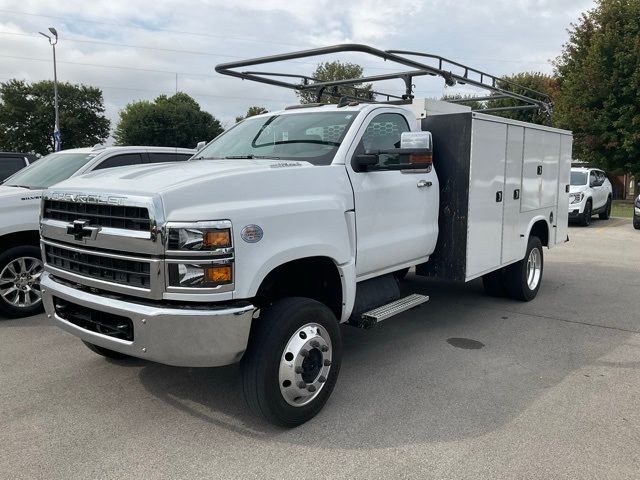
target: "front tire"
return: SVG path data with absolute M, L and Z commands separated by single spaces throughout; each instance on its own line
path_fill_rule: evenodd
M 256 320 L 251 333 L 248 347 L 241 364 L 242 370 L 244 396 L 251 410 L 271 423 L 287 427 L 297 426 L 313 418 L 323 407 L 335 386 L 340 369 L 342 345 L 339 324 L 331 310 L 323 304 L 309 298 L 293 297 L 280 300 L 263 310 L 263 314 Z
M 605 211 L 599 214 L 599 218 L 602 220 L 607 220 L 611 217 L 612 201 L 610 197 L 607 200 L 607 205 L 606 203 Z
M 591 200 L 588 200 L 585 205 L 585 207 L 582 215 L 580 218 L 580 224 L 585 227 L 590 225 L 591 221 L 592 213 L 592 204 Z
M 43 269 L 40 248 L 30 245 L 12 247 L 0 254 L 0 314 L 13 318 L 25 317 L 34 315 L 43 311 L 40 288 L 40 279 Z
M 633 224 L 634 228 L 638 230 L 640 230 L 640 217 L 634 217 Z
M 542 280 L 544 261 L 543 256 L 542 243 L 538 237 L 532 236 L 529 240 L 526 252 L 524 259 L 506 268 L 506 272 L 507 288 L 509 296 L 514 299 L 524 301 L 531 301 L 537 296 Z

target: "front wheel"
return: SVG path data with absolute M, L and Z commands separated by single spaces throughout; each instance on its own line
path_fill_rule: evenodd
M 585 205 L 583 213 L 580 219 L 580 224 L 583 226 L 589 226 L 591 222 L 592 212 L 592 205 L 591 200 L 588 200 Z
M 287 427 L 297 426 L 313 418 L 322 408 L 328 399 L 336 383 L 341 363 L 341 336 L 338 322 L 330 309 L 323 304 L 309 298 L 293 297 L 280 300 L 263 310 L 263 314 L 256 320 L 251 333 L 248 347 L 242 362 L 243 387 L 245 398 L 251 410 L 271 423 Z
M 506 283 L 509 296 L 514 299 L 524 301 L 529 301 L 534 299 L 537 295 L 541 284 L 544 264 L 542 244 L 538 237 L 532 236 L 529 240 L 526 252 L 524 259 L 506 268 Z
M 605 211 L 599 214 L 599 218 L 602 220 L 607 220 L 611 217 L 612 202 L 611 198 L 608 198 L 607 203 L 605 209 Z
M 43 271 L 43 265 L 39 248 L 31 245 L 25 245 L 9 248 L 0 255 L 0 314 L 12 318 L 32 316 L 42 311 L 42 306 L 40 286 L 40 277 Z

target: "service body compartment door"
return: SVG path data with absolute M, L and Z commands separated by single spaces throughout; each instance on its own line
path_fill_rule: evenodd
M 505 177 L 504 214 L 504 224 L 502 236 L 502 264 L 509 263 L 521 259 L 526 246 L 526 239 L 520 236 L 521 232 L 520 217 L 522 167 L 523 163 L 524 135 L 524 128 L 520 126 L 508 125 Z
M 501 263 L 503 211 L 504 199 L 505 158 L 506 152 L 507 124 L 475 118 L 473 124 L 469 194 L 466 275 L 467 280 L 498 267 Z
M 555 242 L 556 244 L 565 242 L 567 238 L 568 232 L 569 195 L 566 189 L 570 182 L 570 176 L 572 153 L 572 137 L 569 135 L 561 135 L 560 144 L 560 159 L 558 167 L 558 202 L 556 222 L 556 235 Z

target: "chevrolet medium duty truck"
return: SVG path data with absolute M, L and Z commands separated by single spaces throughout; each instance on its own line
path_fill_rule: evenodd
M 543 274 L 543 249 L 567 241 L 568 196 L 572 138 L 570 132 L 475 112 L 465 105 L 413 98 L 412 77 L 439 74 L 450 86 L 457 82 L 486 89 L 525 108 L 548 109 L 548 99 L 537 92 L 507 87 L 494 77 L 467 67 L 447 70 L 446 60 L 417 52 L 383 51 L 360 45 L 343 45 L 217 66 L 220 73 L 297 90 L 313 90 L 320 101 L 248 118 L 217 137 L 188 162 L 107 170 L 69 179 L 43 193 L 40 243 L 45 264 L 41 290 L 48 318 L 82 340 L 90 350 L 107 357 L 137 357 L 174 366 L 211 367 L 241 362 L 244 394 L 251 409 L 271 422 L 291 427 L 311 419 L 324 405 L 336 384 L 341 363 L 341 323 L 366 328 L 429 300 L 419 293 L 401 297 L 397 281 L 412 266 L 418 275 L 461 282 L 482 278 L 487 292 L 529 302 L 538 294 Z M 237 70 L 242 67 L 340 52 L 366 53 L 403 66 L 401 73 L 330 82 L 288 74 Z M 360 83 L 394 78 L 403 80 L 407 90 L 400 96 L 361 89 Z M 320 104 L 324 96 L 339 98 L 338 104 Z M 436 58 L 436 66 L 413 57 Z

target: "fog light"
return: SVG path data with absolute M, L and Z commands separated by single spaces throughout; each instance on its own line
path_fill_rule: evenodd
M 213 266 L 205 267 L 205 273 L 204 275 L 207 282 L 218 284 L 224 284 L 232 282 L 232 270 L 230 265 L 226 265 L 224 266 Z

